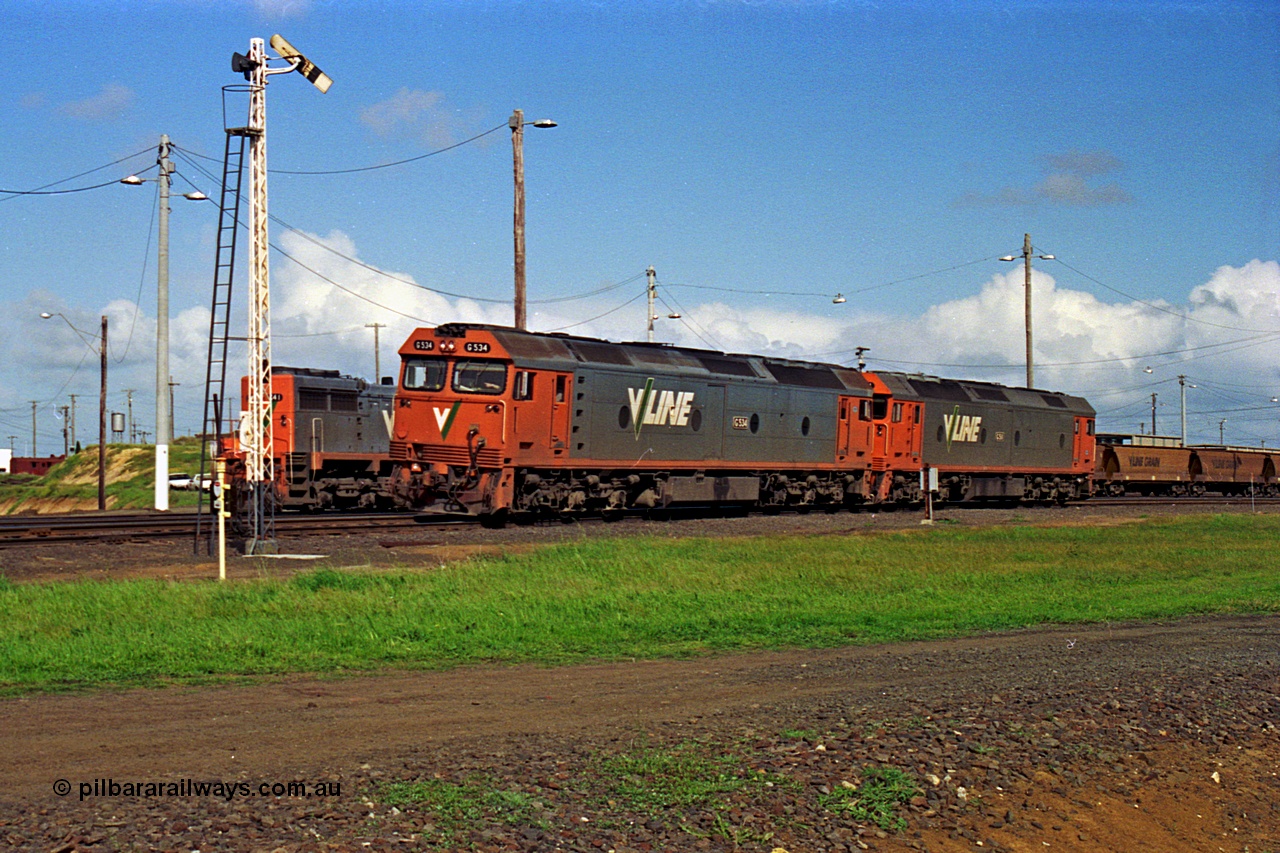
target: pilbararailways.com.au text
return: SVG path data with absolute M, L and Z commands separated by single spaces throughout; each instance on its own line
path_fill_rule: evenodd
M 80 801 L 93 797 L 126 797 L 143 799 L 173 797 L 181 798 L 214 797 L 230 801 L 236 798 L 269 797 L 332 797 L 341 795 L 341 783 L 337 781 L 322 781 L 311 783 L 295 780 L 282 782 L 204 781 L 185 779 L 167 782 L 145 781 L 120 781 L 110 778 L 79 782 L 75 788 L 69 780 L 59 779 L 53 783 L 54 794 L 65 797 L 77 789 Z

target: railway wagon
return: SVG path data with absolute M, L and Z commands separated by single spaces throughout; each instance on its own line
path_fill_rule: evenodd
M 1273 495 L 1278 493 L 1276 469 L 1271 452 L 1262 449 L 1206 446 L 1186 447 L 1175 437 L 1117 434 L 1099 435 L 1099 449 L 1095 474 L 1095 488 L 1101 493 L 1117 496 L 1129 493 L 1163 496 L 1196 496 L 1211 492 L 1232 495 L 1254 494 Z
M 894 401 L 891 422 L 898 418 L 897 406 L 913 406 L 925 415 L 916 428 L 920 464 L 938 471 L 940 497 L 953 501 L 1063 501 L 1088 497 L 1095 456 L 1094 409 L 1082 398 L 1060 393 L 980 382 L 886 372 L 867 374 Z
M 335 370 L 279 366 L 272 369 L 272 434 L 276 505 L 283 509 L 371 508 L 390 505 L 388 485 L 391 465 L 389 453 L 390 421 L 395 392 L 394 385 L 372 385 L 363 379 L 344 375 Z M 237 447 L 227 454 L 234 477 L 243 464 L 243 455 Z M 248 397 L 248 377 L 241 381 L 241 400 Z
M 1277 482 L 1275 462 L 1270 452 L 1262 449 L 1206 446 L 1195 449 L 1203 475 L 1202 482 L 1206 490 L 1217 491 L 1226 495 L 1247 495 L 1252 494 L 1273 496 L 1280 492 Z
M 1093 410 L 1085 401 L 1065 395 L 903 375 L 863 373 L 836 365 L 637 343 L 616 344 L 588 338 L 529 333 L 505 327 L 454 324 L 416 330 L 400 350 L 402 364 L 391 445 L 394 500 L 427 512 L 466 513 L 499 524 L 509 514 L 524 516 L 665 507 L 675 504 L 731 504 L 769 510 L 920 501 L 921 468 L 932 465 L 946 474 L 944 500 L 1062 500 L 1087 496 L 1094 447 Z

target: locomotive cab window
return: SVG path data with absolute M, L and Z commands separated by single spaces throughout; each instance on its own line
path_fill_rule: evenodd
M 444 360 L 436 359 L 405 359 L 403 386 L 406 390 L 427 391 L 439 391 L 444 388 L 447 369 L 447 364 Z
M 892 422 L 897 423 L 902 422 L 903 406 L 902 402 L 894 402 L 892 405 L 892 411 L 891 418 Z
M 859 419 L 863 421 L 868 421 L 872 420 L 872 404 L 870 400 L 863 400 L 860 402 L 859 413 Z
M 502 362 L 475 360 L 459 360 L 454 367 L 453 382 L 453 390 L 460 393 L 470 393 L 494 395 L 500 394 L 506 390 L 506 366 Z
M 529 400 L 533 398 L 533 391 L 535 374 L 530 371 L 517 371 L 515 375 L 515 380 L 513 392 L 513 398 L 516 400 Z

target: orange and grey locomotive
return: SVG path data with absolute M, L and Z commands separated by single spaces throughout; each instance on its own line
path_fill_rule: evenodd
M 1092 408 L 1082 399 L 1054 393 L 899 374 L 867 373 L 836 365 L 641 343 L 615 343 L 573 336 L 531 333 L 500 326 L 454 324 L 416 330 L 400 350 L 402 365 L 392 421 L 390 491 L 394 503 L 420 511 L 471 515 L 496 525 L 507 519 L 702 505 L 770 510 L 850 507 L 915 502 L 922 498 L 922 470 L 936 467 L 944 499 L 1060 501 L 1088 496 L 1094 449 Z

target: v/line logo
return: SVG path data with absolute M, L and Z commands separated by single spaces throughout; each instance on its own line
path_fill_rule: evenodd
M 959 412 L 959 405 L 955 405 L 952 413 L 943 415 L 947 449 L 950 451 L 953 442 L 959 442 L 974 443 L 979 441 L 982 417 L 967 415 L 961 416 Z
M 654 392 L 654 379 L 649 377 L 643 388 L 627 388 L 633 431 L 638 441 L 643 425 L 666 426 L 687 426 L 696 392 L 664 390 Z
M 440 431 L 442 440 L 446 440 L 460 406 L 461 400 L 455 402 L 452 406 L 447 408 L 439 407 L 433 407 L 433 413 Z

